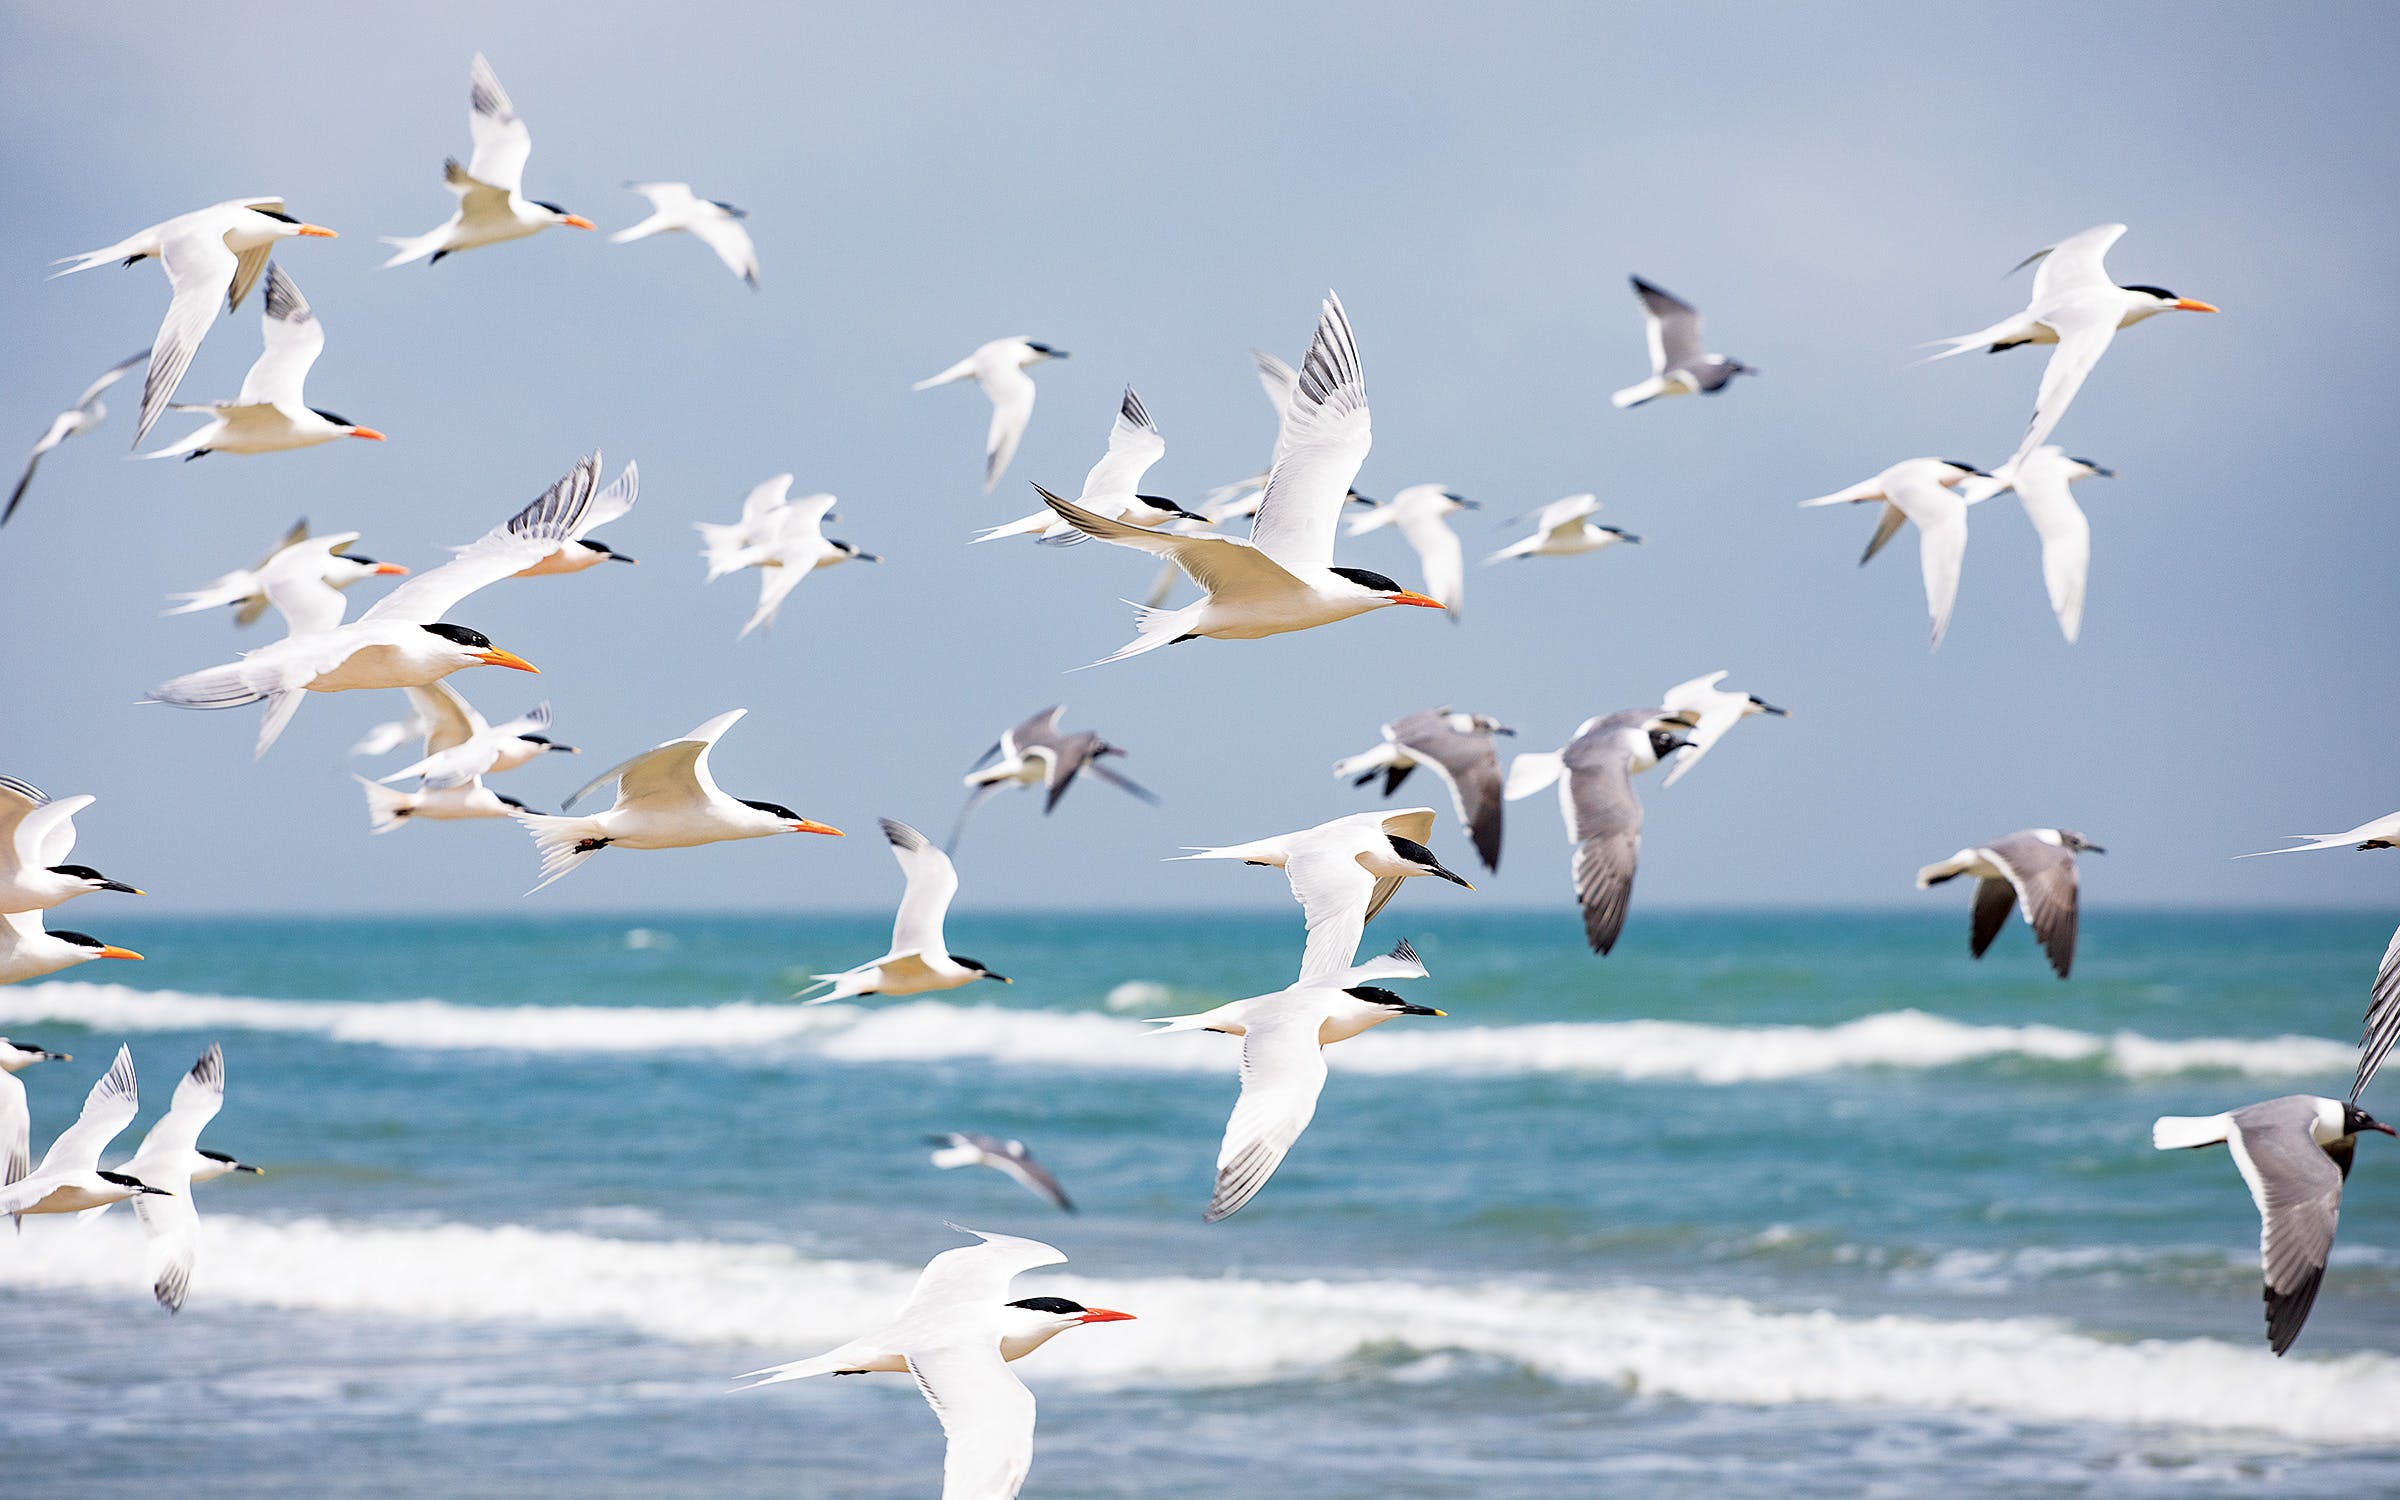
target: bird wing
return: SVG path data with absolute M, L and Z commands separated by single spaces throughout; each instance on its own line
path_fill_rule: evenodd
M 472 63 L 470 93 L 470 129 L 473 147 L 467 172 L 479 183 L 507 194 L 520 190 L 523 170 L 531 150 L 530 130 L 514 111 L 513 104 L 485 57 L 478 52 Z
M 41 1162 L 41 1171 L 88 1171 L 96 1168 L 101 1150 L 133 1120 L 138 1104 L 138 1087 L 129 1048 L 121 1045 L 107 1073 L 92 1087 L 76 1122 L 54 1139 Z
M 897 1337 L 919 1328 L 938 1329 L 961 1307 L 981 1308 L 1003 1302 L 1011 1280 L 1026 1270 L 1065 1262 L 1068 1257 L 1051 1245 L 1026 1238 L 984 1232 L 953 1224 L 947 1227 L 976 1237 L 983 1243 L 945 1251 L 929 1261 L 895 1319 L 892 1332 Z
M 147 348 L 112 365 L 87 386 L 75 403 L 76 409 L 88 411 L 100 395 L 120 380 L 135 366 L 148 358 L 151 351 Z
M 1617 732 L 1579 734 L 1562 754 L 1561 800 L 1570 839 L 1575 843 L 1571 869 L 1589 946 L 1605 956 L 1613 947 L 1625 923 L 1638 860 L 1643 810 L 1632 787 L 1628 752 Z
M 2015 891 L 2017 902 L 2060 976 L 2065 977 L 2073 961 L 2078 925 L 2078 876 L 2073 852 L 2028 833 L 2017 833 L 1994 841 L 1979 851 L 2006 874 Z
M 19 831 L 25 818 L 52 799 L 30 784 L 12 776 L 0 775 L 0 849 L 14 850 L 21 868 L 39 846 L 20 842 Z
M 187 1297 L 197 1252 L 199 1223 L 187 1172 L 168 1171 L 140 1178 L 146 1185 L 163 1188 L 169 1196 L 136 1195 L 131 1206 L 144 1231 L 146 1264 L 156 1300 L 171 1312 L 179 1311 Z
M 1450 788 L 1457 816 L 1468 829 L 1476 851 L 1487 869 L 1496 871 L 1500 855 L 1503 818 L 1502 781 L 1496 748 L 1489 734 L 1454 730 L 1445 714 L 1431 710 L 1407 716 L 1390 726 L 1391 738 L 1421 763 L 1429 765 Z
M 1426 584 L 1426 593 L 1452 610 L 1452 620 L 1460 618 L 1457 609 L 1463 598 L 1463 553 L 1459 538 L 1439 514 L 1413 507 L 1397 516 L 1397 525 L 1419 560 Z
M 1928 474 L 1905 473 L 1889 483 L 1890 502 L 1919 527 L 1921 574 L 1929 608 L 1931 643 L 1938 648 L 1955 604 L 1967 541 L 1966 503 Z
M 360 618 L 422 624 L 438 622 L 449 608 L 481 588 L 544 560 L 575 534 L 590 506 L 600 467 L 598 453 L 585 458 L 517 514 L 462 549 L 450 562 L 411 576 L 379 600 Z
M 2362 1031 L 2360 1060 L 2349 1097 L 2354 1102 L 2372 1080 L 2396 1038 L 2400 1038 L 2400 930 L 2396 930 L 2378 966 Z
M 1228 600 L 1283 593 L 1303 587 L 1282 562 L 1249 541 L 1219 536 L 1169 533 L 1136 526 L 1091 512 L 1035 486 L 1049 507 L 1085 535 L 1152 553 L 1166 558 L 1209 595 Z
M 1276 455 L 1253 528 L 1252 539 L 1257 549 L 1294 574 L 1325 570 L 1331 565 L 1339 516 L 1371 445 L 1370 419 L 1362 371 L 1348 319 L 1338 298 L 1329 293 L 1285 417 Z
M 2094 299 L 2069 304 L 2044 319 L 2058 335 L 2058 344 L 2046 365 L 2038 390 L 2033 414 L 2012 461 L 2019 461 L 2046 442 L 2087 378 L 2113 340 L 2118 327 L 2114 305 Z
M 950 1338 L 937 1347 L 918 1347 L 908 1351 L 908 1364 L 924 1397 L 940 1421 L 948 1441 L 943 1472 L 942 1500 L 1015 1500 L 1032 1465 L 1036 1399 L 1006 1366 L 995 1337 Z
M 735 709 L 710 719 L 684 736 L 671 740 L 629 759 L 593 778 L 561 803 L 562 810 L 570 809 L 588 794 L 613 781 L 618 783 L 616 806 L 647 803 L 657 809 L 702 805 L 718 794 L 706 759 L 716 740 L 747 713 L 746 709 Z
M 487 721 L 447 681 L 437 681 L 429 685 L 405 689 L 417 718 L 425 723 L 425 747 L 429 756 L 457 748 L 482 735 L 488 728 Z
M 1036 397 L 1036 386 L 1024 368 L 1012 363 L 986 364 L 977 370 L 978 383 L 994 407 L 987 433 L 987 464 L 983 488 L 988 494 L 1012 460 L 1028 426 Z
M 579 539 L 597 529 L 620 519 L 632 509 L 638 497 L 638 465 L 630 460 L 617 477 L 593 496 L 583 516 L 571 533 L 574 538 Z
M 72 820 L 75 814 L 97 800 L 92 795 L 82 794 L 58 799 L 47 799 L 17 818 L 10 843 L 17 870 L 44 869 L 64 863 L 73 847 L 76 835 Z
M 1100 736 L 1091 730 L 1059 738 L 1051 745 L 1045 769 L 1045 814 L 1053 810 L 1076 776 L 1092 763 L 1094 749 L 1101 744 Z
M 1313 1010 L 1302 1013 L 1295 1010 L 1249 1024 L 1243 1038 L 1240 1097 L 1229 1119 L 1218 1158 L 1215 1186 L 1205 1219 L 1215 1223 L 1240 1209 L 1264 1186 L 1313 1117 L 1328 1072 L 1317 1037 L 1322 1018 Z
M 347 602 L 341 591 L 328 582 L 317 571 L 294 568 L 273 568 L 262 571 L 261 588 L 268 602 L 285 619 L 288 638 L 327 633 L 342 624 Z
M 1087 504 L 1105 497 L 1113 499 L 1137 495 L 1143 475 L 1165 454 L 1165 443 L 1133 387 L 1126 386 L 1105 455 L 1086 473 L 1079 502 Z
M 24 1084 L 13 1074 L 0 1069 L 0 1188 L 11 1186 L 24 1178 L 31 1169 L 30 1144 L 30 1116 Z
M 224 1102 L 224 1064 L 221 1046 L 213 1042 L 176 1086 L 169 1111 L 152 1126 L 135 1158 L 144 1167 L 185 1162 L 193 1152 L 202 1130 L 220 1112 Z M 144 1182 L 180 1191 L 175 1183 L 156 1181 L 137 1170 Z
M 1378 891 L 1378 880 L 1359 863 L 1360 846 L 1353 840 L 1322 840 L 1312 842 L 1287 858 L 1286 873 L 1293 896 L 1302 907 L 1308 936 L 1298 976 L 1302 982 L 1350 968 Z
M 2029 462 L 2023 465 L 2014 485 L 2023 509 L 2042 541 L 2042 566 L 2046 589 L 2056 617 L 2067 640 L 2072 643 L 2078 636 L 2090 559 L 2090 529 L 2088 520 L 2074 499 L 2064 470 L 2056 463 Z
M 728 213 L 699 213 L 683 226 L 711 250 L 724 265 L 744 282 L 754 287 L 758 285 L 760 266 L 752 239 L 744 225 Z
M 159 257 L 172 289 L 171 302 L 153 344 L 135 437 L 136 446 L 168 405 L 204 337 L 217 317 L 219 299 L 226 295 L 237 268 L 236 256 L 226 245 L 220 232 L 187 230 L 165 240 Z
M 2103 264 L 2106 251 L 2126 232 L 2127 226 L 2120 224 L 2103 224 L 2069 237 L 2027 257 L 2013 271 L 2038 263 L 2030 300 L 2036 307 L 2058 296 L 2086 288 L 2113 284 Z
M 1253 348 L 1250 352 L 1261 387 L 1280 420 L 1289 407 L 1298 381 L 1297 372 L 1279 356 Z
M 2316 1105 L 2306 1096 L 2292 1096 L 2235 1110 L 2227 1143 L 2262 1217 L 2261 1251 L 2269 1341 L 2274 1353 L 2282 1354 L 2299 1334 L 2319 1289 L 2336 1230 L 2345 1172 L 2335 1158 L 2316 1142 L 2311 1129 Z
M 760 628 L 772 625 L 786 597 L 813 572 L 818 558 L 829 546 L 820 538 L 812 547 L 804 543 L 779 543 L 777 550 L 782 560 L 778 565 L 759 567 L 760 592 L 758 603 L 737 638 L 744 637 Z
M 264 403 L 289 408 L 302 408 L 305 376 L 323 350 L 326 335 L 307 302 L 279 264 L 269 267 L 262 317 L 263 351 L 246 375 L 237 400 L 242 404 Z
M 1637 276 L 1631 278 L 1631 284 L 1643 308 L 1654 375 L 1662 374 L 1672 367 L 1702 358 L 1705 353 L 1701 338 L 1701 316 L 1695 307 Z
M 997 1143 L 999 1150 L 987 1152 L 991 1159 L 989 1163 L 1062 1211 L 1075 1212 L 1074 1206 L 1053 1174 L 1033 1158 L 1021 1142 Z
M 905 890 L 894 921 L 891 954 L 946 954 L 943 933 L 943 920 L 959 884 L 953 861 L 915 828 L 887 817 L 879 822 L 906 879 Z
M 1663 701 L 1664 707 L 1686 713 L 1694 720 L 1685 732 L 1688 748 L 1678 755 L 1662 781 L 1662 787 L 1674 785 L 1742 716 L 1742 710 L 1747 700 L 1736 694 L 1708 691 L 1728 673 L 1720 672 L 1670 691 Z M 1678 701 L 1677 693 L 1696 686 L 1703 686 L 1703 692 Z
M 788 472 L 775 475 L 753 487 L 744 500 L 741 518 L 745 526 L 754 526 L 781 509 L 787 502 L 788 491 L 794 482 L 794 475 Z M 750 540 L 757 541 L 754 534 Z
M 2019 903 L 2014 885 L 2008 878 L 1984 878 L 1978 881 L 1971 917 L 1970 953 L 1978 959 L 1987 951 Z

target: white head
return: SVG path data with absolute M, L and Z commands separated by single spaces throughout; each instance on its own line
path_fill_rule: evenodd
M 49 1051 L 31 1042 L 0 1037 L 0 1071 L 15 1073 L 44 1060 L 72 1061 L 72 1054 Z
M 1068 1299 L 1053 1297 L 1035 1297 L 1015 1300 L 1004 1307 L 1000 1324 L 1002 1353 L 1009 1360 L 1017 1359 L 1066 1330 L 1087 1324 L 1134 1320 L 1133 1314 L 1102 1308 L 1090 1308 Z
M 1013 340 L 1017 347 L 1015 351 L 1016 361 L 1021 369 L 1054 359 L 1070 358 L 1069 352 L 1046 343 L 1022 337 Z
M 410 570 L 401 564 L 381 562 L 367 557 L 348 554 L 337 554 L 328 558 L 322 574 L 324 581 L 335 588 L 345 588 L 373 576 L 406 576 Z
M 1446 610 L 1446 605 L 1426 595 L 1406 589 L 1387 576 L 1364 568 L 1333 567 L 1330 572 L 1367 594 L 1375 596 L 1375 602 L 1366 606 L 1370 608 L 1394 605 L 1406 605 Z
M 2213 313 L 2220 311 L 2216 306 L 2196 299 L 2181 297 L 2166 288 L 2144 284 L 2133 284 L 2121 288 L 2132 304 L 2122 321 L 2129 324 L 2166 311 Z

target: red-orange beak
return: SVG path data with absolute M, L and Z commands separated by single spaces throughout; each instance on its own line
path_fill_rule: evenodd
M 1085 1324 L 1118 1321 L 1128 1321 L 1135 1320 L 1135 1315 L 1125 1312 L 1099 1308 L 1087 1308 L 1079 1320 Z
M 99 956 L 103 958 L 139 961 L 143 959 L 143 955 L 134 950 L 112 945 L 100 947 Z
M 386 435 L 378 430 L 362 426 L 352 428 L 347 435 L 351 437 L 379 442 L 386 441 Z
M 2190 298 L 2179 298 L 2172 305 L 2179 310 L 2208 313 L 2215 313 L 2221 310 L 2213 304 Z
M 333 229 L 309 223 L 302 223 L 297 230 L 297 235 L 303 237 L 314 237 L 337 238 L 339 234 Z
M 474 653 L 475 659 L 485 664 L 505 667 L 539 675 L 540 669 L 529 662 L 511 652 L 496 647 L 485 651 Z
M 800 818 L 791 825 L 792 832 L 808 833 L 839 837 L 845 836 L 841 829 L 805 818 Z
M 406 576 L 410 571 L 406 566 L 393 563 L 379 563 L 372 570 L 373 575 Z
M 593 230 L 597 228 L 594 222 L 583 216 L 576 214 L 569 214 L 564 216 L 561 222 L 566 225 L 586 230 Z
M 1398 604 L 1437 609 L 1447 609 L 1446 605 L 1428 596 L 1410 591 L 1403 590 L 1391 596 L 1392 602 Z

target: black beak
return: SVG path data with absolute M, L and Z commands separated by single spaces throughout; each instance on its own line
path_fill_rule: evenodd
M 264 1169 L 253 1165 L 236 1162 L 231 1170 L 237 1173 L 244 1173 L 256 1175 L 265 1175 Z
M 2090 460 L 2078 458 L 2073 461 L 2084 465 L 2091 470 L 2094 476 L 2099 477 L 2114 478 L 2118 477 L 2118 472 L 2112 468 L 2099 465 Z
M 103 880 L 97 888 L 101 890 L 138 895 L 147 894 L 141 890 L 124 883 L 113 880 Z
M 1432 1007 L 1414 1004 L 1408 1004 L 1399 1008 L 1399 1013 L 1405 1015 L 1412 1015 L 1446 1017 L 1446 1012 Z
M 2097 854 L 2105 854 L 2108 852 L 2104 847 L 2095 845 L 2087 844 L 2082 852 Z
M 1471 891 L 1475 889 L 1469 881 L 1444 867 L 1437 865 L 1430 872 L 1441 878 Z
M 991 972 L 987 970 L 982 977 L 1004 984 L 1013 985 L 1013 979 L 1001 974 Z
M 1518 734 L 1515 729 L 1505 726 L 1495 726 L 1491 732 L 1495 735 L 1514 737 Z
M 35 1049 L 37 1057 L 44 1060 L 65 1061 L 73 1061 L 72 1054 Z
M 546 747 L 545 753 L 557 753 L 580 754 L 579 747 L 564 744 L 552 743 Z
M 143 1184 L 138 1187 L 138 1193 L 143 1195 L 174 1196 L 170 1191 Z
M 638 559 L 613 550 L 608 554 L 609 560 L 629 564 L 638 564 Z
M 860 552 L 854 555 L 857 561 L 880 564 L 886 560 L 881 555 L 864 552 Z
M 1472 510 L 1479 510 L 1483 508 L 1479 501 L 1462 497 L 1452 496 L 1451 498 L 1457 506 L 1463 509 Z
M 1788 716 L 1788 710 L 1782 707 L 1761 702 L 1757 705 L 1763 713 L 1774 716 Z

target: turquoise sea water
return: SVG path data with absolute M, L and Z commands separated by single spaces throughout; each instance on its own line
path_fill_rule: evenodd
M 119 1040 L 134 1046 L 149 1118 L 208 1041 L 226 1047 L 229 1102 L 203 1141 L 270 1169 L 199 1189 L 205 1236 L 189 1305 L 173 1319 L 151 1304 L 129 1215 L 0 1237 L 0 1432 L 10 1493 L 247 1496 L 918 1496 L 939 1490 L 940 1431 L 910 1381 L 872 1377 L 725 1394 L 730 1375 L 826 1348 L 884 1318 L 955 1222 L 1049 1239 L 1072 1258 L 1018 1284 L 1139 1315 L 1063 1336 L 1018 1367 L 1041 1401 L 1031 1496 L 1398 1496 L 2375 1493 L 2400 1486 L 2400 1168 L 2383 1138 L 2362 1142 L 2326 1291 L 2291 1358 L 2263 1347 L 2254 1208 L 2223 1152 L 2153 1153 L 2150 1119 L 2347 1085 L 2357 1015 L 2390 924 L 2361 915 L 2088 913 L 2074 981 L 2051 980 L 2020 925 L 1970 963 L 1963 901 L 1938 914 L 1641 912 L 1614 958 L 1583 952 L 1572 914 L 1488 914 L 1411 888 L 1369 933 L 1413 939 L 1433 974 L 1403 989 L 1448 1019 L 1404 1018 L 1335 1049 L 1321 1111 L 1273 1183 L 1236 1218 L 1202 1225 L 1216 1145 L 1237 1086 L 1232 1038 L 1147 1035 L 1135 1022 L 1281 986 L 1298 951 L 1296 915 L 961 917 L 951 941 L 1020 982 L 868 1007 L 788 1005 L 802 978 L 882 951 L 882 919 L 694 918 L 167 922 L 112 908 L 109 934 L 154 956 L 0 991 L 0 1032 L 78 1054 L 26 1073 L 40 1142 L 62 1125 Z M 952 1128 L 1022 1136 L 1085 1210 L 1060 1216 L 994 1173 L 934 1170 L 920 1138 Z

